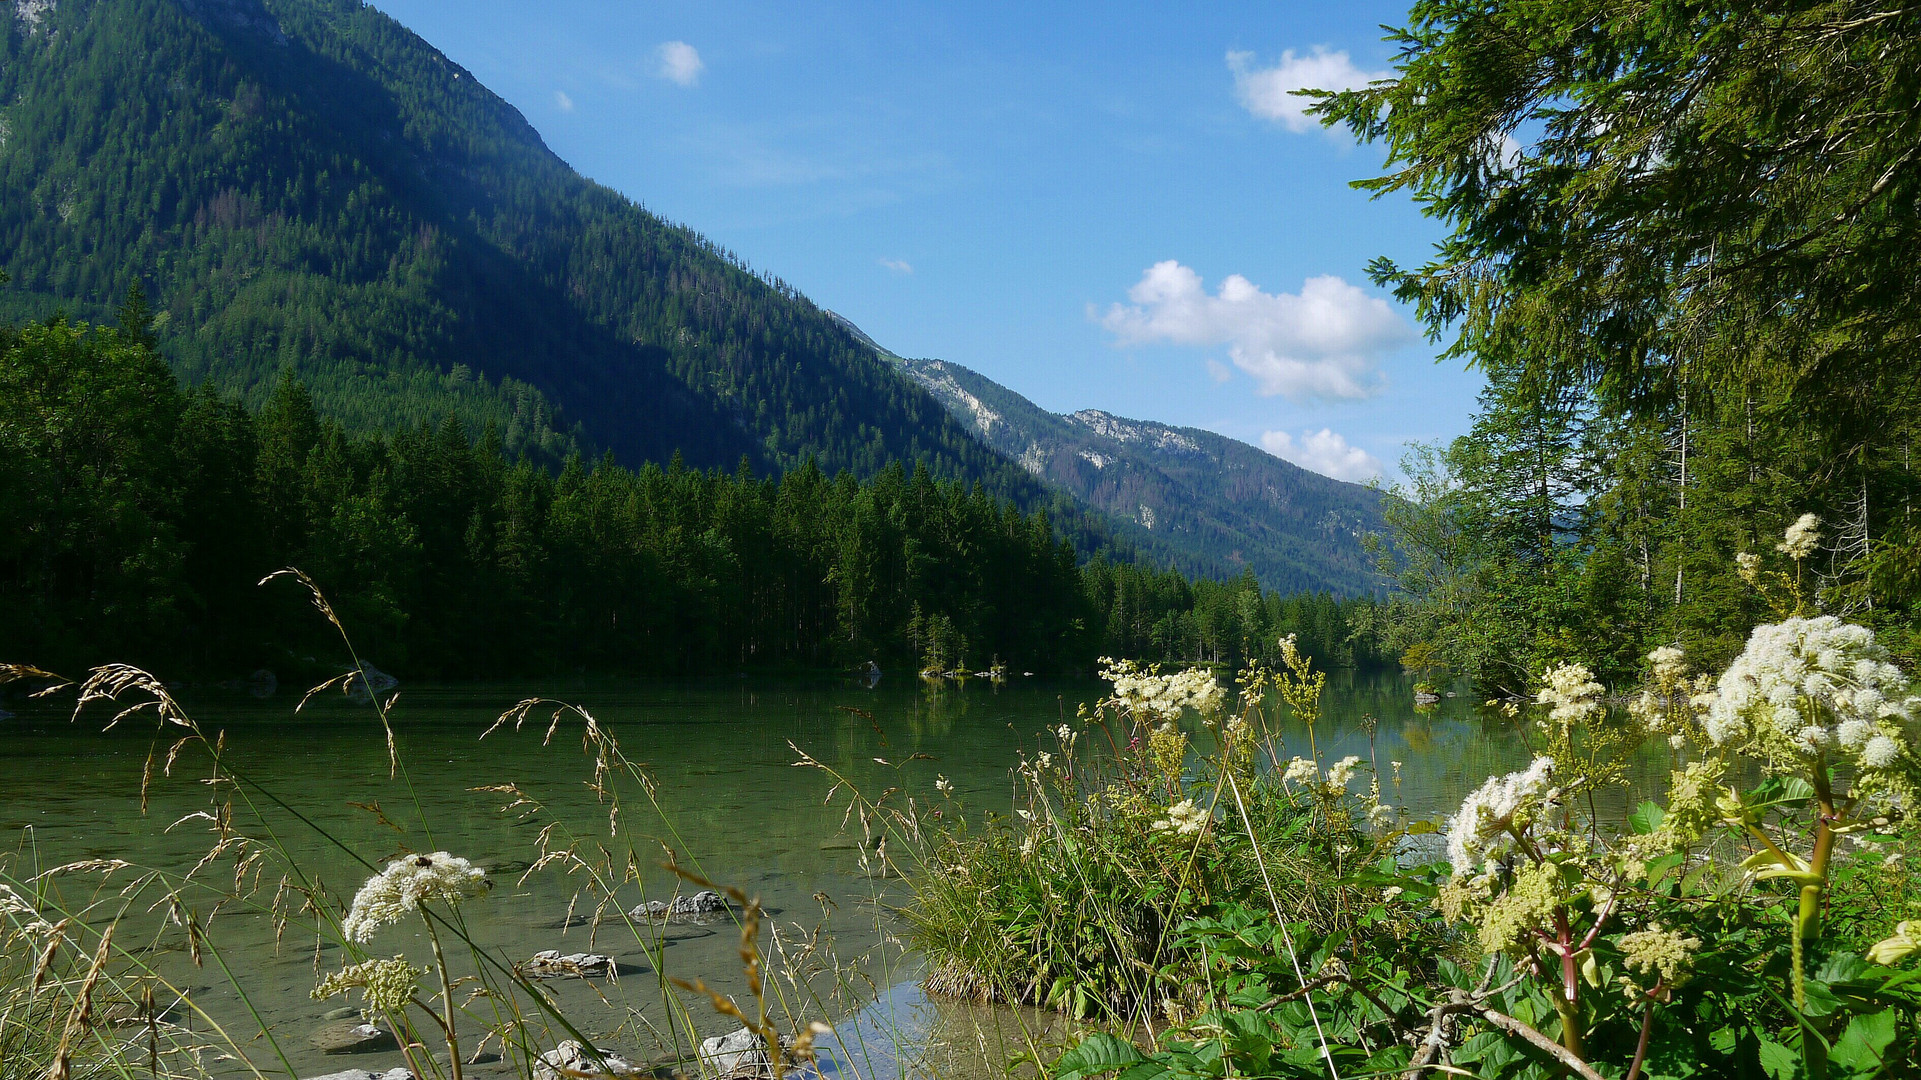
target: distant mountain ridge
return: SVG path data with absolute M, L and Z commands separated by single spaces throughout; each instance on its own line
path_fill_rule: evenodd
M 899 357 L 836 314 L 843 326 L 927 390 L 978 437 L 1044 483 L 1111 517 L 1116 534 L 1151 557 L 1191 574 L 1226 579 L 1250 569 L 1265 587 L 1286 592 L 1326 590 L 1349 595 L 1378 591 L 1379 583 L 1363 538 L 1382 529 L 1379 491 L 1313 473 L 1250 445 L 1208 431 L 1120 417 L 1094 409 L 1056 415 L 965 366 L 947 361 Z
M 0 0 L 0 262 L 14 282 L 0 291 L 0 318 L 43 317 L 56 310 L 103 320 L 135 280 L 145 283 L 160 344 L 182 375 L 259 404 L 284 370 L 306 381 L 323 412 L 357 430 L 385 430 L 458 416 L 471 436 L 493 423 L 509 449 L 557 459 L 575 450 L 612 452 L 630 465 L 680 454 L 692 465 L 731 468 L 744 456 L 764 472 L 808 461 L 869 476 L 891 462 L 925 460 L 936 475 L 977 480 L 994 494 L 1036 504 L 1041 487 L 979 444 L 940 407 L 791 288 L 753 273 L 726 251 L 580 175 L 555 155 L 520 113 L 426 41 L 360 0 Z

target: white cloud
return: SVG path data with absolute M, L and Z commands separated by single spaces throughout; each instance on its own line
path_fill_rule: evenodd
M 657 50 L 658 64 L 657 75 L 684 87 L 691 87 L 697 84 L 700 75 L 704 69 L 704 64 L 696 48 L 682 40 L 663 43 Z
M 1317 118 L 1308 116 L 1305 110 L 1313 104 L 1313 99 L 1293 93 L 1303 89 L 1338 91 L 1363 88 L 1373 81 L 1392 78 L 1391 72 L 1365 72 L 1353 64 L 1346 50 L 1331 51 L 1319 45 L 1307 56 L 1298 55 L 1292 50 L 1283 51 L 1279 64 L 1268 68 L 1254 68 L 1252 52 L 1230 51 L 1226 54 L 1227 65 L 1234 76 L 1236 95 L 1242 105 L 1257 117 L 1279 122 L 1293 132 L 1303 133 L 1321 125 Z
M 1324 427 L 1319 432 L 1303 431 L 1298 440 L 1287 431 L 1267 431 L 1261 437 L 1262 446 L 1275 455 L 1311 471 L 1342 481 L 1361 482 L 1381 476 L 1384 470 L 1381 461 L 1361 448 L 1350 445 L 1343 436 Z
M 878 261 L 879 265 L 895 273 L 909 275 L 913 274 L 914 269 L 911 264 L 903 260 L 882 257 Z
M 1232 369 L 1213 358 L 1208 358 L 1205 363 L 1210 376 L 1215 383 L 1226 383 L 1232 379 Z
M 572 113 L 576 106 L 570 96 L 562 91 L 556 90 L 553 95 L 556 107 L 563 113 Z
M 1168 259 L 1150 267 L 1128 293 L 1131 305 L 1114 304 L 1098 320 L 1123 344 L 1168 343 L 1204 346 L 1227 344 L 1232 362 L 1255 378 L 1259 394 L 1285 396 L 1292 400 L 1365 398 L 1381 391 L 1384 383 L 1377 364 L 1386 353 L 1414 339 L 1413 331 L 1388 303 L 1331 274 L 1308 278 L 1299 294 L 1266 294 L 1242 275 L 1227 276 L 1215 296 L 1208 296 L 1197 272 Z

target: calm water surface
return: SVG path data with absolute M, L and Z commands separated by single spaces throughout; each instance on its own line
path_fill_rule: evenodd
M 368 871 L 320 831 L 375 865 L 398 851 L 444 849 L 492 867 L 499 888 L 463 911 L 474 939 L 511 963 L 546 948 L 612 954 L 623 966 L 618 984 L 548 983 L 578 1023 L 636 1059 L 660 1052 L 651 1029 L 666 1026 L 662 981 L 646 945 L 625 924 L 583 925 L 597 899 L 581 866 L 564 860 L 520 877 L 541 852 L 579 841 L 583 860 L 599 862 L 603 844 L 621 864 L 631 850 L 642 881 L 618 886 L 620 906 L 673 894 L 677 880 L 663 868 L 669 848 L 703 875 L 761 897 L 795 954 L 815 940 L 814 966 L 843 969 L 813 978 L 811 1010 L 840 1024 L 848 1039 L 901 1028 L 880 1042 L 941 1043 L 951 1052 L 997 1062 L 1014 1052 L 1033 1016 L 928 1003 L 912 989 L 916 959 L 899 947 L 901 883 L 869 874 L 847 832 L 845 790 L 830 800 L 831 776 L 794 765 L 798 746 L 872 796 L 894 786 L 937 809 L 933 781 L 944 774 L 967 810 L 1006 810 L 1011 800 L 1010 768 L 1023 748 L 1052 748 L 1048 730 L 1101 694 L 1101 683 L 1029 680 L 931 689 L 889 678 L 878 684 L 637 683 L 616 685 L 403 687 L 394 720 L 406 778 L 389 779 L 385 740 L 371 711 L 330 696 L 293 715 L 298 695 L 284 689 L 265 701 L 219 690 L 183 691 L 183 704 L 207 729 L 225 730 L 228 759 L 252 781 L 286 802 L 235 822 L 238 831 L 273 835 L 332 890 L 349 896 Z M 17 877 L 80 858 L 117 858 L 180 875 L 210 847 L 208 821 L 187 816 L 210 808 L 205 755 L 187 753 L 171 778 L 156 777 L 143 813 L 140 778 L 157 738 L 144 718 L 102 734 L 105 711 L 70 724 L 65 713 L 12 697 L 3 704 L 18 715 L 0 722 L 0 825 Z M 1518 767 L 1527 755 L 1515 733 L 1455 698 L 1419 716 L 1404 678 L 1334 672 L 1316 738 L 1323 761 L 1351 753 L 1379 762 L 1386 799 L 1423 814 L 1444 812 L 1489 774 Z M 317 975 L 338 967 L 338 951 L 290 929 L 277 943 L 271 920 L 232 906 L 213 922 L 224 959 L 300 1075 L 401 1064 L 398 1053 L 322 1057 L 307 1045 L 324 1012 L 344 1002 L 309 1000 Z M 609 805 L 596 799 L 580 721 L 568 716 L 545 746 L 546 710 L 520 729 L 479 737 L 503 709 L 531 694 L 553 694 L 586 707 L 652 779 L 654 793 L 621 779 L 618 833 L 609 838 Z M 737 931 L 723 925 L 672 927 L 659 954 L 667 973 L 742 996 Z M 214 965 L 193 969 L 183 952 L 162 950 L 155 961 L 223 1023 L 253 1031 L 239 997 Z M 430 959 L 425 933 L 409 922 L 382 931 L 369 952 Z M 58 880 L 70 904 L 93 897 L 98 878 L 72 874 Z M 510 784 L 540 806 L 501 810 L 514 795 L 475 788 Z M 737 1027 L 695 1003 L 703 1035 Z M 1306 731 L 1282 725 L 1286 753 L 1307 753 Z M 248 1055 L 285 1073 L 272 1049 L 256 1042 Z M 233 881 L 230 861 L 202 871 Z M 831 994 L 834 984 L 862 988 L 861 996 Z M 268 896 L 282 869 L 263 870 Z

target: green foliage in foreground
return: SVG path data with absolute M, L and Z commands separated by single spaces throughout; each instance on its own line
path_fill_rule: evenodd
M 1628 710 L 1610 709 L 1588 669 L 1572 664 L 1552 670 L 1531 709 L 1508 708 L 1537 754 L 1529 769 L 1487 780 L 1445 825 L 1405 821 L 1372 792 L 1349 792 L 1362 762 L 1291 758 L 1259 738 L 1269 675 L 1257 669 L 1243 677 L 1240 715 L 1227 718 L 1211 675 L 1110 666 L 1114 694 L 1019 770 L 1028 799 L 1014 821 L 950 827 L 934 839 L 910 916 L 935 968 L 931 989 L 1051 1005 L 1110 1024 L 1054 1063 L 1055 1080 L 1115 1074 L 1126 1080 L 1243 1076 L 1462 1075 L 1518 1080 L 1767 1077 L 1773 1080 L 1866 1080 L 1909 1076 L 1921 1057 L 1921 886 L 1911 812 L 1921 768 L 1911 746 L 1921 699 L 1866 629 L 1794 611 L 1757 631 L 1725 675 L 1693 675 L 1678 649 L 1654 653 L 1647 688 Z M 1592 810 L 1625 787 L 1630 756 L 1667 752 L 1674 766 L 1665 796 L 1612 823 Z M 1319 679 L 1285 643 L 1277 690 L 1312 733 L 1318 714 Z M 1079 737 L 1104 738 L 1119 725 L 1114 766 L 1102 771 L 1073 753 Z M 1410 839 L 1445 828 L 1447 861 L 1423 866 Z M 1187 708 L 1201 716 L 1194 756 L 1180 722 Z
M 327 587 L 375 663 L 404 675 L 495 675 L 573 670 L 676 673 L 849 666 L 876 659 L 895 671 L 928 661 L 984 668 L 996 658 L 1030 671 L 1086 670 L 1103 651 L 1233 662 L 1285 629 L 1353 662 L 1373 658 L 1365 642 L 1349 643 L 1370 602 L 1264 593 L 1251 576 L 1216 584 L 1098 558 L 1083 566 L 1043 512 L 1027 513 L 974 487 L 895 464 L 864 481 L 804 464 L 777 478 L 649 465 L 638 470 L 573 456 L 557 471 L 530 457 L 509 458 L 497 426 L 472 434 L 454 417 L 361 438 L 322 418 L 302 383 L 286 379 L 257 413 L 202 386 L 183 392 L 155 350 L 137 302 L 117 329 L 58 320 L 0 328 L 0 606 L 0 655 L 71 668 L 120 657 L 178 672 L 232 677 L 261 666 L 299 674 L 336 646 L 304 627 L 301 597 L 254 583 L 279 568 L 299 565 Z

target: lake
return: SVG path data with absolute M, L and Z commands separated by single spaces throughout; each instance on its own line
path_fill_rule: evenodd
M 510 964 L 545 949 L 607 953 L 622 964 L 618 981 L 546 983 L 580 1028 L 639 1061 L 658 1055 L 672 993 L 685 1000 L 702 1036 L 738 1027 L 661 977 L 697 978 L 744 1001 L 738 932 L 731 922 L 669 925 L 660 941 L 641 940 L 624 922 L 590 923 L 599 898 L 589 866 L 611 863 L 618 907 L 693 891 L 664 868 L 670 849 L 686 868 L 763 900 L 779 936 L 762 940 L 813 975 L 784 988 L 788 1004 L 839 1024 L 845 1038 L 900 1028 L 881 1042 L 934 1043 L 982 1061 L 1018 1051 L 1021 1030 L 1045 1022 L 1031 1014 L 926 1002 L 913 988 L 918 969 L 891 908 L 905 887 L 866 864 L 843 790 L 821 770 L 795 767 L 796 746 L 871 796 L 894 787 L 928 813 L 1005 811 L 1013 797 L 1010 770 L 1021 750 L 1052 746 L 1049 730 L 1101 695 L 1103 684 L 1026 679 L 931 686 L 887 676 L 872 688 L 857 683 L 717 681 L 602 684 L 403 686 L 392 717 L 405 774 L 391 780 L 383 732 L 372 710 L 329 693 L 294 715 L 299 694 L 286 688 L 263 700 L 238 691 L 182 690 L 181 703 L 206 729 L 226 732 L 226 760 L 263 794 L 235 814 L 235 831 L 274 838 L 336 895 L 349 896 L 374 865 L 399 852 L 443 849 L 491 868 L 495 892 L 461 908 L 471 938 Z M 142 812 L 142 766 L 172 741 L 144 714 L 102 734 L 112 710 L 99 707 L 69 724 L 65 708 L 11 696 L 0 758 L 0 826 L 18 879 L 75 860 L 117 858 L 179 876 L 211 847 L 206 756 L 187 751 L 170 777 L 155 776 Z M 1316 738 L 1324 762 L 1350 753 L 1379 762 L 1385 799 L 1421 814 L 1444 814 L 1487 775 L 1518 767 L 1528 756 L 1516 733 L 1457 698 L 1417 715 L 1410 682 L 1396 674 L 1332 673 Z M 221 959 L 279 1045 L 248 1042 L 247 1056 L 284 1076 L 281 1054 L 302 1075 L 402 1064 L 398 1052 L 322 1056 L 308 1038 L 344 1000 L 311 1001 L 317 979 L 338 967 L 338 948 L 260 913 L 235 904 L 215 913 L 205 904 Z M 584 706 L 643 770 L 652 787 L 618 776 L 605 786 L 620 799 L 617 821 L 590 785 L 596 770 L 578 716 L 566 715 L 543 746 L 551 707 L 483 739 L 480 734 L 515 701 L 542 692 Z M 231 1031 L 257 1028 L 217 962 L 192 967 L 179 931 L 146 930 L 155 964 Z M 105 878 L 80 872 L 52 878 L 68 905 L 107 898 L 140 871 L 130 867 Z M 367 950 L 424 963 L 432 949 L 415 919 L 383 930 Z M 265 905 L 285 868 L 271 859 L 250 871 Z M 1287 753 L 1308 753 L 1305 729 L 1280 724 Z M 217 888 L 233 885 L 232 859 L 201 870 Z M 884 1075 L 900 1069 L 883 1046 L 869 1066 Z M 939 776 L 955 785 L 951 804 L 934 793 Z M 573 844 L 575 857 L 527 867 Z M 630 856 L 638 881 L 617 881 Z

